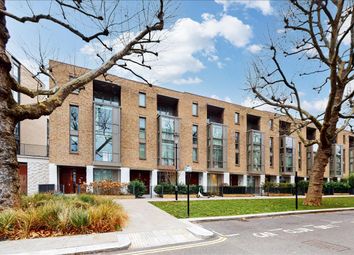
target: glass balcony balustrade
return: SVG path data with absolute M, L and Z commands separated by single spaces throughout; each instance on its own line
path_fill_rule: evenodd
M 262 132 L 255 130 L 249 130 L 247 133 L 247 169 L 249 173 L 262 174 L 264 173 L 264 157 L 264 135 Z

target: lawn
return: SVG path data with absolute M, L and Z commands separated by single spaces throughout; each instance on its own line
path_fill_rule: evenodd
M 277 199 L 250 199 L 228 200 L 210 200 L 190 201 L 190 217 L 199 217 L 222 216 L 240 215 L 261 213 L 278 212 L 295 210 L 295 199 L 283 198 Z M 303 206 L 303 199 L 299 199 L 299 210 L 323 209 L 330 208 L 335 208 L 354 207 L 354 197 L 335 197 L 331 198 L 324 198 L 321 207 Z M 171 201 L 169 202 L 151 202 L 152 204 L 178 218 L 187 218 L 187 201 Z

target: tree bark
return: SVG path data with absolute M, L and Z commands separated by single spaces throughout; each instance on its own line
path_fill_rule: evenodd
M 10 76 L 11 67 L 11 63 L 6 53 L 6 45 L 9 38 L 9 34 L 6 25 L 5 16 L 0 14 L 0 160 L 0 210 L 9 207 L 18 207 L 20 200 L 19 192 L 18 169 L 16 147 L 16 143 L 14 129 L 17 122 L 13 115 L 11 116 L 9 109 L 16 103 L 13 98 L 11 88 L 11 82 L 12 80 Z M 0 9 L 5 10 L 5 0 L 0 0 Z
M 321 205 L 322 199 L 323 182 L 325 169 L 329 161 L 329 159 L 331 155 L 331 146 L 329 145 L 325 147 L 327 148 L 323 148 L 323 146 L 320 146 L 314 160 L 314 164 L 312 168 L 312 172 L 311 172 L 309 185 L 306 197 L 304 201 L 304 205 L 319 206 Z
M 16 148 L 16 144 L 14 132 L 15 123 L 12 119 L 5 115 L 1 105 L 0 107 L 0 159 L 1 157 L 0 166 L 0 210 L 9 207 L 15 207 L 19 206 L 20 197 L 19 192 L 18 167 Z

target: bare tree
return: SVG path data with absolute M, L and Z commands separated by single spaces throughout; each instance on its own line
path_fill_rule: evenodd
M 0 208 L 19 206 L 19 185 L 17 169 L 16 145 L 14 133 L 14 129 L 17 123 L 26 119 L 37 119 L 44 115 L 50 115 L 56 108 L 61 106 L 70 93 L 82 87 L 97 77 L 106 74 L 113 66 L 129 71 L 143 79 L 134 70 L 134 66 L 150 68 L 144 61 L 144 55 L 149 54 L 157 55 L 157 53 L 149 49 L 148 45 L 160 42 L 154 36 L 154 31 L 161 31 L 164 27 L 165 15 L 164 17 L 165 8 L 163 0 L 155 1 L 148 1 L 148 8 L 143 8 L 136 13 L 129 15 L 120 15 L 118 6 L 123 1 L 112 1 L 74 0 L 70 1 L 58 0 L 49 1 L 48 13 L 38 13 L 31 7 L 30 0 L 26 0 L 31 16 L 21 16 L 8 12 L 6 8 L 5 0 L 0 0 Z M 50 89 L 41 89 L 33 90 L 21 85 L 10 75 L 11 67 L 11 62 L 6 51 L 7 44 L 10 37 L 10 32 L 7 28 L 6 19 L 10 19 L 22 23 L 34 23 L 38 24 L 44 21 L 49 22 L 81 39 L 87 43 L 93 42 L 100 43 L 111 55 L 96 68 L 70 80 L 61 85 L 54 76 L 51 69 L 42 62 L 39 67 L 39 73 L 48 77 L 55 86 Z M 102 39 L 111 36 L 118 37 L 128 31 L 132 36 L 124 42 L 122 47 L 116 51 Z M 18 104 L 13 97 L 12 91 L 24 94 L 32 98 L 39 96 L 46 96 L 46 99 L 32 104 Z M 71 22 L 71 17 L 84 22 L 85 27 L 95 27 L 97 32 L 86 36 L 84 30 L 77 27 L 75 22 Z M 138 17 L 137 23 L 131 26 L 134 17 Z M 124 24 L 129 24 L 129 30 L 122 29 Z
M 339 132 L 350 126 L 350 122 L 354 117 L 353 92 L 349 88 L 350 84 L 354 79 L 354 2 L 350 0 L 309 0 L 305 1 L 289 0 L 290 7 L 284 15 L 284 26 L 286 46 L 282 45 L 279 39 L 276 43 L 271 40 L 270 51 L 271 55 L 267 62 L 255 62 L 248 78 L 250 89 L 258 100 L 265 104 L 272 106 L 290 119 L 302 142 L 308 147 L 318 143 L 318 149 L 310 176 L 310 183 L 304 204 L 319 206 L 322 200 L 322 188 L 325 169 L 329 161 L 332 152 L 331 148 Z M 314 92 L 328 95 L 328 100 L 324 111 L 316 116 L 303 108 L 301 94 L 299 89 L 304 82 L 304 77 L 312 77 L 305 86 L 311 86 Z M 308 142 L 305 137 L 301 136 L 300 129 L 309 125 L 315 127 L 319 133 L 319 138 Z M 311 63 L 306 71 L 298 73 L 290 72 L 286 64 L 290 63 L 291 57 L 295 57 L 295 61 L 300 65 Z M 289 39 L 295 34 L 294 40 Z

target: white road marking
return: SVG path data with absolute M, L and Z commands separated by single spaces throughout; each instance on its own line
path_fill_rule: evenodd
M 268 232 L 262 232 L 258 233 L 253 233 L 253 236 L 260 238 L 265 238 L 277 236 L 279 235 L 274 233 Z
M 277 228 L 275 229 L 271 229 L 267 231 L 280 231 L 284 229 L 280 228 Z
M 213 230 L 214 233 L 220 236 L 225 237 L 231 237 L 238 236 L 241 235 L 237 233 L 231 234 L 222 234 L 218 232 Z
M 207 246 L 220 243 L 228 239 L 221 237 L 215 240 L 209 241 L 193 244 L 182 245 L 169 247 L 163 248 L 150 249 L 150 250 L 135 251 L 123 253 L 118 253 L 116 254 L 125 255 L 140 255 L 149 254 L 158 253 L 177 250 L 192 248 L 197 247 Z

